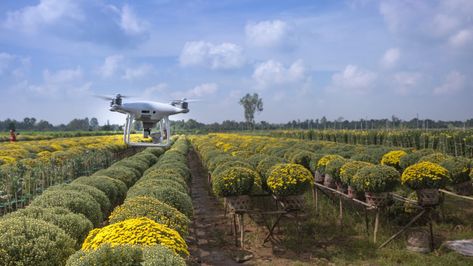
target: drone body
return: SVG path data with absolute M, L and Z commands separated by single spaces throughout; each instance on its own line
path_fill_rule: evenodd
M 170 146 L 170 137 L 171 137 L 169 116 L 181 113 L 188 113 L 189 111 L 186 99 L 172 101 L 171 103 L 163 103 L 146 101 L 127 103 L 122 103 L 122 98 L 126 98 L 118 93 L 115 98 L 104 98 L 111 101 L 110 107 L 110 111 L 122 113 L 127 115 L 124 131 L 124 139 L 125 143 L 131 146 L 140 146 L 157 147 Z M 143 137 L 147 139 L 150 135 L 153 141 L 154 142 L 148 143 L 142 142 L 138 143 L 130 141 L 131 127 L 134 121 L 138 121 L 142 123 L 143 127 Z M 159 125 L 160 132 L 152 132 L 152 129 Z

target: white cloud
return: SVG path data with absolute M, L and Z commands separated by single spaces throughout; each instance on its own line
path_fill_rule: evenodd
M 382 58 L 381 63 L 384 67 L 389 68 L 394 67 L 398 61 L 400 57 L 400 50 L 397 48 L 389 48 L 384 54 Z
M 285 67 L 282 63 L 272 60 L 267 61 L 257 65 L 253 73 L 253 78 L 261 89 L 273 85 L 277 85 L 294 82 L 299 82 L 305 80 L 305 68 L 301 59 L 296 61 L 288 67 Z
M 454 94 L 458 92 L 462 91 L 465 85 L 465 76 L 459 72 L 457 71 L 451 71 L 446 77 L 445 82 L 433 90 L 434 95 L 443 95 Z
M 377 78 L 376 74 L 370 71 L 362 69 L 355 65 L 347 65 L 343 72 L 337 73 L 332 76 L 332 82 L 331 89 L 336 90 L 341 90 L 358 93 L 364 93 L 368 91 L 373 87 L 374 83 Z
M 236 44 L 230 43 L 213 44 L 209 42 L 199 41 L 187 42 L 180 54 L 180 62 L 181 66 L 202 66 L 214 69 L 232 69 L 241 67 L 245 62 L 242 48 Z
M 152 65 L 148 64 L 143 64 L 141 65 L 136 67 L 130 68 L 126 68 L 124 73 L 123 78 L 127 80 L 132 80 L 141 78 L 149 74 L 153 71 L 153 69 Z
M 214 83 L 203 83 L 189 90 L 185 91 L 180 91 L 172 93 L 172 96 L 177 99 L 186 98 L 201 97 L 211 95 L 217 92 L 218 90 L 218 85 Z
M 7 53 L 0 53 L 0 74 L 3 74 L 10 66 L 15 59 L 15 56 L 12 55 Z
M 213 83 L 205 83 L 195 87 L 188 92 L 189 97 L 201 97 L 206 95 L 213 94 L 218 90 L 218 88 L 217 84 Z
M 457 47 L 461 47 L 467 45 L 467 44 L 472 42 L 473 38 L 473 33 L 472 31 L 467 29 L 464 29 L 459 31 L 452 36 L 450 37 L 449 41 L 452 46 Z
M 10 74 L 15 77 L 18 78 L 25 76 L 26 72 L 30 68 L 31 62 L 30 58 L 20 56 L 12 54 L 2 52 L 1 54 L 0 52 L 0 75 L 6 75 Z
M 125 33 L 132 35 L 140 34 L 144 32 L 146 28 L 145 22 L 141 21 L 136 15 L 131 7 L 127 5 L 124 5 L 121 10 L 120 15 L 120 26 Z
M 101 66 L 99 71 L 102 77 L 107 78 L 113 76 L 117 71 L 120 67 L 120 63 L 124 60 L 122 55 L 112 55 L 107 57 L 106 57 L 103 65 Z
M 399 72 L 393 75 L 395 87 L 396 92 L 402 95 L 408 95 L 413 89 L 417 88 L 423 76 L 419 73 L 415 72 Z
M 149 87 L 144 90 L 143 95 L 145 98 L 150 99 L 156 98 L 156 95 L 161 93 L 165 91 L 168 87 L 169 86 L 165 83 L 159 83 L 159 84 Z
M 76 3 L 76 1 L 68 0 L 41 0 L 37 5 L 29 6 L 16 11 L 8 12 L 6 21 L 4 22 L 4 26 L 13 30 L 19 30 L 27 32 L 35 32 L 40 27 L 44 25 L 49 25 L 60 21 L 65 18 L 70 19 L 79 20 L 83 19 L 83 15 Z
M 279 20 L 275 20 L 271 21 L 263 21 L 256 23 L 250 23 L 246 25 L 245 30 L 246 36 L 248 43 L 252 45 L 265 47 L 278 45 L 282 43 L 288 34 L 289 28 L 286 22 Z
M 83 73 L 80 67 L 76 67 L 75 69 L 63 69 L 53 72 L 47 69 L 43 71 L 43 84 L 39 85 L 29 85 L 28 88 L 29 90 L 42 95 L 49 96 L 72 95 L 83 94 L 90 90 L 91 84 L 90 82 L 85 82 L 83 79 Z

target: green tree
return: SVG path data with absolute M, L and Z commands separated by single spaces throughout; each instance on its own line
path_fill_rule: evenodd
M 244 116 L 247 123 L 251 125 L 254 125 L 255 121 L 254 120 L 254 116 L 256 111 L 259 112 L 263 111 L 263 103 L 262 98 L 259 97 L 257 93 L 253 93 L 252 95 L 248 93 L 245 96 L 240 99 L 239 103 L 243 106 L 244 110 Z

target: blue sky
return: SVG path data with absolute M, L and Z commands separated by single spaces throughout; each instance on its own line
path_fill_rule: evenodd
M 191 112 L 174 118 L 183 119 L 193 118 L 205 122 L 243 119 L 243 111 L 237 100 L 248 92 L 257 92 L 263 98 L 264 111 L 255 117 L 258 121 L 285 122 L 289 120 L 326 117 L 332 119 L 386 118 L 394 115 L 409 120 L 418 114 L 422 118 L 462 120 L 473 117 L 471 102 L 473 94 L 473 0 L 421 0 L 271 1 L 223 0 L 173 1 L 35 0 L 31 1 L 1 1 L 0 9 L 0 119 L 31 117 L 48 120 L 56 124 L 67 122 L 76 117 L 97 117 L 102 124 L 107 120 L 123 124 L 123 116 L 108 112 L 108 104 L 90 95 L 121 93 L 165 102 L 182 97 L 197 98 L 203 101 L 191 104 Z

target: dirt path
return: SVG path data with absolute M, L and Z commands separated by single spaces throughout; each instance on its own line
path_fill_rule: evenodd
M 207 181 L 207 174 L 201 164 L 200 160 L 195 151 L 191 151 L 188 157 L 188 162 L 192 176 L 192 190 L 191 194 L 194 210 L 193 224 L 190 230 L 189 245 L 191 256 L 192 265 L 240 265 L 231 258 L 232 251 L 230 246 L 227 242 L 228 232 L 227 220 L 224 216 L 224 211 L 221 203 L 213 196 L 209 193 L 209 189 Z

